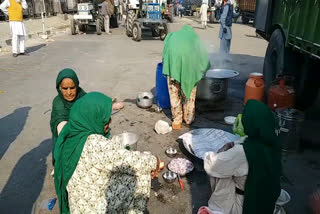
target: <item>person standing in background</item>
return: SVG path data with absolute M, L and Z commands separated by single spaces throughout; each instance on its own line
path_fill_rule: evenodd
M 9 15 L 9 23 L 12 36 L 12 49 L 13 57 L 17 57 L 19 55 L 26 55 L 25 50 L 25 43 L 26 33 L 25 26 L 23 22 L 23 9 L 27 9 L 28 7 L 26 0 L 5 0 L 0 6 L 0 10 L 1 10 L 7 15 Z
M 232 25 L 233 7 L 230 1 L 231 0 L 224 0 L 223 3 L 222 12 L 220 20 L 221 27 L 220 28 L 219 37 L 221 41 L 220 44 L 220 53 L 226 57 L 229 55 L 231 45 L 232 33 L 232 28 L 231 30 Z
M 119 11 L 120 0 L 114 0 L 114 14 L 112 18 L 114 19 L 110 21 L 114 21 L 112 22 L 111 23 L 111 27 L 116 27 L 114 28 L 118 27 Z
M 207 12 L 208 8 L 208 4 L 203 1 L 203 2 L 200 9 L 201 20 L 202 24 L 202 28 L 206 29 L 207 25 L 207 19 L 208 17 Z
M 118 17 L 119 21 L 121 21 L 122 23 L 123 9 L 123 0 L 119 0 L 119 12 Z
M 101 14 L 102 14 L 104 18 L 104 22 L 105 32 L 108 36 L 109 35 L 111 34 L 110 29 L 110 16 L 112 15 L 111 12 L 112 12 L 111 9 L 113 8 L 109 8 L 113 5 L 109 5 L 111 4 L 107 2 L 107 0 L 102 3 Z

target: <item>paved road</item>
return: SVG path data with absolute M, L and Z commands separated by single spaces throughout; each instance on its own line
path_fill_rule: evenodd
M 136 94 L 141 91 L 153 91 L 155 86 L 155 70 L 157 63 L 161 61 L 163 42 L 146 36 L 141 42 L 137 43 L 126 37 L 123 29 L 115 29 L 112 36 L 90 34 L 77 36 L 63 35 L 55 38 L 55 42 L 44 44 L 29 40 L 29 48 L 30 56 L 13 58 L 9 55 L 0 55 L 0 92 L 0 125 L 0 137 L 1 141 L 0 154 L 0 187 L 1 191 L 0 204 L 0 213 L 48 213 L 44 209 L 40 209 L 42 200 L 55 197 L 53 182 L 50 173 L 52 169 L 51 162 L 51 135 L 49 125 L 52 100 L 57 93 L 55 89 L 55 80 L 59 71 L 64 68 L 73 68 L 78 74 L 81 86 L 87 91 L 100 91 L 125 102 L 125 109 L 113 117 L 113 134 L 120 133 L 125 130 L 137 132 L 140 137 L 138 150 L 149 150 L 166 161 L 170 161 L 164 154 L 164 149 L 170 146 L 180 148 L 175 141 L 179 135 L 189 130 L 188 128 L 162 136 L 156 135 L 153 130 L 154 123 L 160 119 L 170 122 L 170 112 L 158 114 L 139 109 L 134 105 Z M 214 53 L 219 46 L 218 35 L 219 25 L 212 25 L 206 30 L 199 29 L 199 22 L 183 19 L 177 23 L 170 25 L 170 30 L 179 29 L 184 22 L 193 25 L 210 52 L 212 63 L 215 67 L 224 66 L 232 68 L 240 72 L 238 77 L 230 81 L 228 106 L 221 112 L 199 112 L 197 119 L 193 127 L 213 127 L 229 130 L 231 128 L 212 121 L 222 119 L 224 115 L 235 115 L 241 111 L 244 86 L 250 72 L 262 72 L 263 58 L 267 42 L 256 37 L 253 28 L 238 24 L 234 25 L 234 38 L 232 42 L 232 55 L 233 63 L 229 65 L 217 65 L 217 57 Z M 206 204 L 209 196 L 209 184 L 200 160 L 194 160 L 196 167 L 196 171 L 184 179 L 186 190 L 181 192 L 177 184 L 171 185 L 165 185 L 161 179 L 154 183 L 148 208 L 150 213 L 195 213 L 199 206 Z M 56 205 L 53 213 L 58 213 Z M 309 188 L 313 187 L 314 181 Z M 315 172 L 311 171 L 308 175 Z

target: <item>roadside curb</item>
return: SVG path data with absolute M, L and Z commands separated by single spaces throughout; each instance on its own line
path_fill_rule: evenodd
M 46 31 L 46 34 L 48 37 L 53 35 L 56 34 L 57 31 L 65 29 L 69 27 L 71 25 L 67 24 L 66 25 L 62 25 L 58 27 L 54 28 L 51 29 Z M 42 30 L 41 32 L 35 32 L 28 34 L 27 33 L 27 38 L 30 39 L 41 38 L 41 37 L 43 34 Z M 11 38 L 3 40 L 5 41 L 5 45 L 7 46 L 11 46 L 12 42 L 12 39 Z

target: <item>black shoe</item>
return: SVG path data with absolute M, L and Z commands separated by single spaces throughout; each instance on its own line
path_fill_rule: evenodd
M 22 53 L 21 53 L 18 55 L 29 56 L 29 54 L 24 52 Z
M 17 57 L 19 55 L 15 53 L 14 52 L 13 57 Z

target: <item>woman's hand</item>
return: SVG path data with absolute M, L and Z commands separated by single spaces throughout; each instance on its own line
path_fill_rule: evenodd
M 232 148 L 234 147 L 234 142 L 230 142 L 226 144 L 218 150 L 218 153 L 227 151 Z

